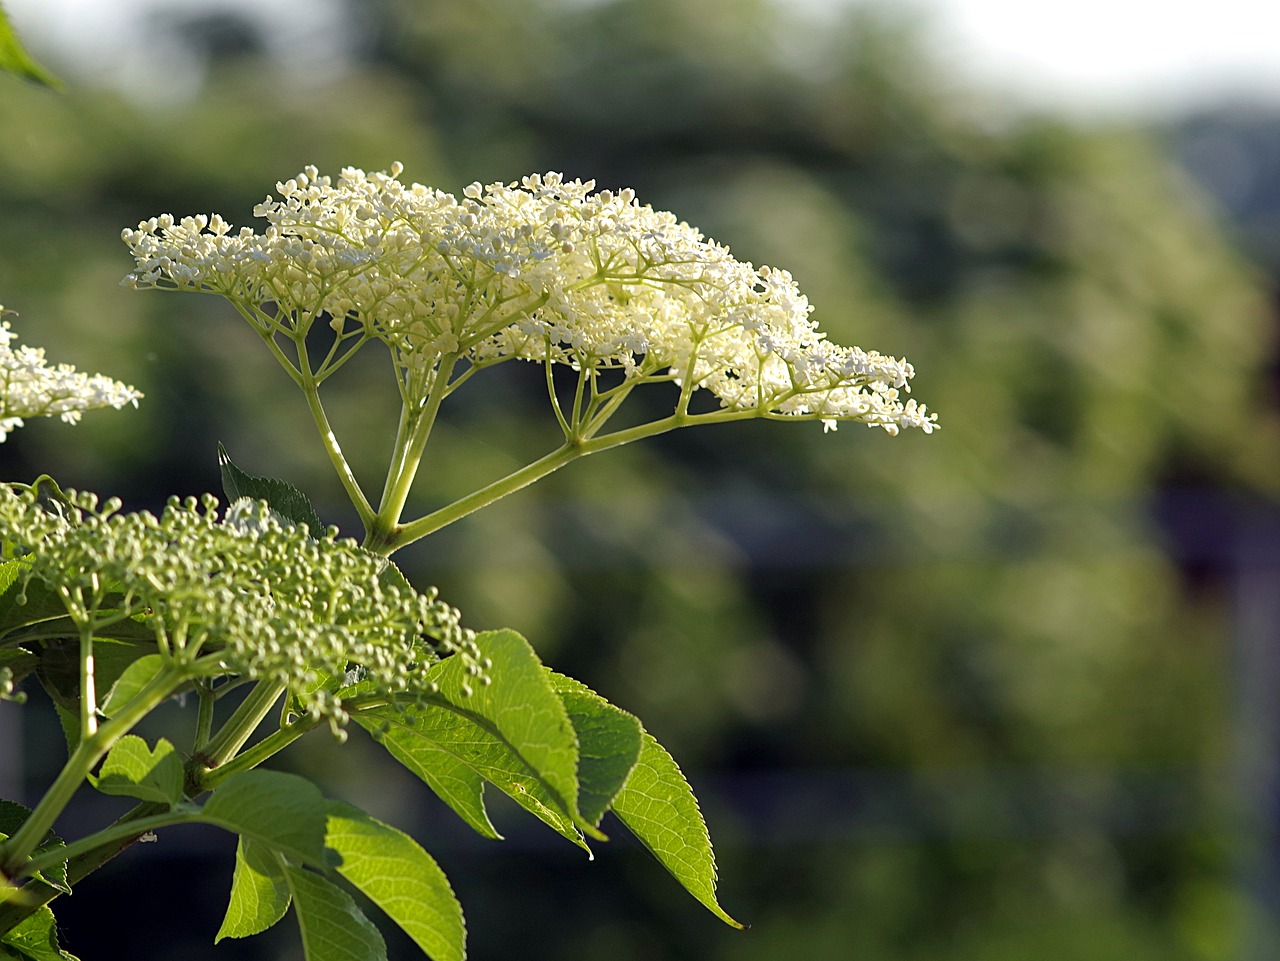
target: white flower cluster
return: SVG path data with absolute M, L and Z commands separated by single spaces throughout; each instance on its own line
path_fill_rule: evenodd
M 24 418 L 57 415 L 65 422 L 75 424 L 84 411 L 110 407 L 119 409 L 129 404 L 136 406 L 142 394 L 133 388 L 100 374 L 85 374 L 66 364 L 48 365 L 42 349 L 13 344 L 16 338 L 8 322 L 0 322 L 0 443 L 15 429 L 24 425 Z
M 914 369 L 906 361 L 829 342 L 810 318 L 811 307 L 787 272 L 748 264 L 673 215 L 639 203 L 631 190 L 594 192 L 594 182 L 566 181 L 557 173 L 529 176 L 517 183 L 468 186 L 462 199 L 433 188 L 398 182 L 399 164 L 385 174 L 346 168 L 336 181 L 310 166 L 253 211 L 270 223 L 264 233 L 232 228 L 220 216 L 156 217 L 122 232 L 138 266 L 124 283 L 212 292 L 225 296 L 266 333 L 304 330 L 322 316 L 339 332 L 381 339 L 392 348 L 409 397 L 422 397 L 441 358 L 460 357 L 479 367 L 512 358 L 565 363 L 579 369 L 620 371 L 625 378 L 672 381 L 689 391 L 706 388 L 726 408 L 773 416 L 860 421 L 896 433 L 902 426 L 933 430 L 935 416 L 904 396 Z
M 306 710 L 340 725 L 347 719 L 334 685 L 323 685 L 324 678 L 362 679 L 362 691 L 415 698 L 431 692 L 426 673 L 444 652 L 467 659 L 473 675 L 481 676 L 483 663 L 472 632 L 461 627 L 457 610 L 439 600 L 434 590 L 419 594 L 384 560 L 329 532 L 315 539 L 305 526 L 281 525 L 262 501 L 249 512 L 242 505 L 234 524 L 218 518 L 216 499 L 172 501 L 158 517 L 148 512 L 120 513 L 118 500 L 100 504 L 93 495 L 68 491 L 66 503 L 0 485 L 0 540 L 27 565 L 27 573 L 61 595 L 72 619 L 82 624 L 108 616 L 147 615 L 161 650 L 199 675 L 233 675 L 283 684 Z

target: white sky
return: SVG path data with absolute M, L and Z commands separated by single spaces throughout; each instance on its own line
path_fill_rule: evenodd
M 1234 94 L 1280 104 L 1280 0 L 1222 0 L 1179 3 L 1163 0 L 884 0 L 890 6 L 908 4 L 933 16 L 941 45 L 970 77 L 1010 91 L 1029 103 L 1089 112 L 1164 112 Z M 334 52 L 341 52 L 345 38 L 330 27 L 341 0 L 4 0 L 19 31 L 37 51 L 55 43 L 72 50 L 72 60 L 88 72 L 110 73 L 126 90 L 136 78 L 118 57 L 147 10 L 240 4 L 292 31 L 309 24 L 308 48 L 314 62 L 315 43 L 326 39 Z M 802 7 L 812 14 L 855 0 L 776 0 Z M 166 58 L 165 50 L 148 50 L 152 62 Z

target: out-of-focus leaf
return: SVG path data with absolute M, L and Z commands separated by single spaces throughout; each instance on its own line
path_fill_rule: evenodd
M 57 89 L 62 82 L 33 59 L 21 44 L 4 8 L 0 5 L 0 69 L 18 76 Z

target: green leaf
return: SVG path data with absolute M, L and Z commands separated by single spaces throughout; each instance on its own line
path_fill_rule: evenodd
M 64 616 L 67 611 L 56 592 L 37 579 L 27 581 L 26 574 L 31 564 L 25 559 L 19 558 L 0 563 L 0 637 L 7 635 L 17 628 Z
M 391 706 L 355 713 L 353 717 L 410 770 L 421 777 L 478 832 L 489 837 L 498 837 L 483 808 L 481 777 L 495 785 L 564 836 L 583 846 L 579 830 L 603 838 L 577 811 L 577 738 L 564 704 L 532 649 L 519 634 L 508 630 L 482 633 L 476 639 L 482 653 L 492 661 L 488 686 L 468 674 L 463 659 L 450 656 L 433 669 L 431 676 L 440 688 L 428 707 L 405 712 Z
M 386 947 L 381 934 L 365 916 L 347 893 L 317 874 L 286 864 L 283 868 L 283 875 L 292 896 L 302 938 L 306 961 L 387 961 Z
M 0 69 L 26 79 L 54 88 L 61 87 L 61 82 L 32 58 L 23 47 L 18 38 L 3 7 L 0 7 Z
M 37 676 L 55 704 L 78 716 L 80 700 L 80 640 L 75 636 L 45 641 L 41 646 L 40 661 Z M 128 667 L 140 658 L 155 652 L 155 644 L 107 637 L 95 637 L 93 645 L 95 686 L 100 696 L 108 693 L 125 672 Z
M 230 505 L 244 496 L 254 501 L 265 500 L 275 514 L 294 524 L 306 524 L 312 536 L 319 536 L 325 529 L 309 500 L 300 490 L 283 480 L 249 475 L 234 464 L 221 443 L 218 447 L 218 460 L 220 467 L 224 492 Z
M 326 844 L 343 857 L 338 872 L 381 908 L 435 961 L 462 961 L 465 957 L 465 927 L 462 910 L 445 875 L 432 858 L 409 836 L 349 805 L 334 802 L 330 807 Z
M 108 718 L 124 707 L 148 684 L 164 669 L 164 659 L 158 654 L 148 654 L 140 657 L 129 664 L 110 688 L 100 704 L 99 712 Z M 98 645 L 95 641 L 95 654 Z
M 14 834 L 31 813 L 30 809 L 16 802 L 0 799 L 0 842 Z M 41 880 L 60 891 L 67 894 L 72 893 L 68 883 L 66 862 L 62 861 L 34 875 Z M 61 838 L 49 831 L 34 852 L 35 855 L 43 854 L 66 846 Z
M 468 753 L 468 761 L 452 754 L 449 745 L 454 740 L 422 717 L 406 718 L 393 709 L 380 709 L 354 714 L 353 718 L 403 766 L 422 780 L 476 832 L 490 839 L 502 839 L 488 818 L 483 799 L 484 778 L 480 773 L 483 767 L 477 763 L 480 751 L 497 754 L 499 749 L 489 745 L 497 740 L 481 729 L 472 735 L 481 739 L 484 746 Z M 502 767 L 501 761 L 491 760 L 487 768 Z M 432 711 L 430 720 L 436 720 L 444 711 Z M 519 763 L 512 755 L 508 763 Z
M 715 896 L 716 870 L 710 838 L 693 792 L 676 763 L 665 749 L 646 731 L 640 755 L 626 783 L 613 801 L 612 810 L 679 882 L 699 901 L 720 919 L 737 928 L 746 927 L 732 918 L 721 908 Z
M 184 777 L 183 764 L 171 743 L 161 737 L 153 751 L 141 737 L 130 734 L 122 737 L 112 748 L 103 762 L 97 778 L 92 780 L 94 787 L 103 794 L 128 796 L 143 800 L 173 805 L 181 801 Z
M 214 824 L 272 848 L 292 859 L 323 868 L 327 867 L 324 851 L 328 803 L 315 785 L 300 776 L 258 769 L 233 774 L 215 790 L 201 811 L 200 820 Z
M 281 867 L 270 849 L 242 835 L 238 843 L 229 904 L 221 926 L 215 938 L 215 944 L 226 937 L 243 938 L 262 932 L 277 923 L 286 913 L 291 902 L 291 895 Z
M 26 918 L 0 938 L 0 956 L 33 961 L 77 961 L 76 957 L 61 949 L 57 940 L 55 916 L 46 904 Z
M 579 750 L 578 778 L 580 783 L 579 804 L 582 816 L 597 827 L 604 813 L 629 776 L 641 752 L 643 729 L 635 717 L 612 704 L 577 680 L 548 670 L 548 675 L 555 690 L 561 696 L 577 735 Z

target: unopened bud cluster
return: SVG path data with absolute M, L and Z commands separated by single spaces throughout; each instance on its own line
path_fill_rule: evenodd
M 231 675 L 285 685 L 306 711 L 340 725 L 347 719 L 340 700 L 324 679 L 360 676 L 362 691 L 413 698 L 429 689 L 428 670 L 445 652 L 481 664 L 472 633 L 460 626 L 458 612 L 431 592 L 417 593 L 401 577 L 387 576 L 387 562 L 329 531 L 317 538 L 305 527 L 280 523 L 263 502 L 254 505 L 249 524 L 242 507 L 236 524 L 220 519 L 215 498 L 172 500 L 160 514 L 120 512 L 118 500 L 102 503 L 92 494 L 69 492 L 67 502 L 39 503 L 33 493 L 0 486 L 0 536 L 26 567 L 25 577 L 62 594 L 68 614 L 79 627 L 91 629 L 126 615 L 145 615 L 163 655 L 199 675 Z
M 346 168 L 336 181 L 310 166 L 254 209 L 269 222 L 264 233 L 232 228 L 221 216 L 155 217 L 122 232 L 137 264 L 126 285 L 180 288 L 219 294 L 231 300 L 265 334 L 304 332 L 316 319 L 327 319 L 340 336 L 383 340 L 392 350 L 408 402 L 422 400 L 443 357 L 461 358 L 477 368 L 513 358 L 553 362 L 712 393 L 723 408 L 824 421 L 856 420 L 896 434 L 902 426 L 933 430 L 935 416 L 904 396 L 914 371 L 905 360 L 830 343 L 810 318 L 811 307 L 789 273 L 744 262 L 673 215 L 641 204 L 630 189 L 594 192 L 594 181 L 566 181 L 559 173 L 534 174 L 517 183 L 471 184 L 460 198 L 431 187 L 401 184 L 396 164 L 388 174 Z

